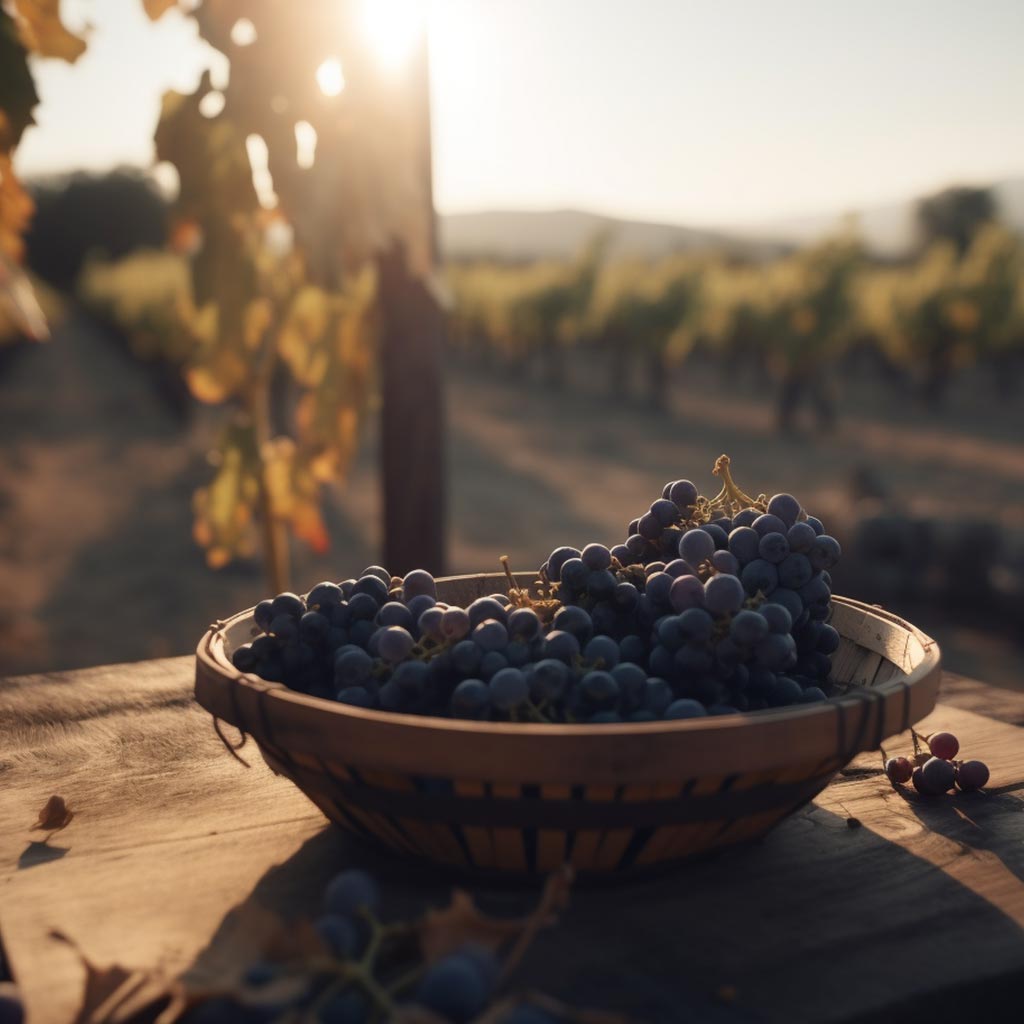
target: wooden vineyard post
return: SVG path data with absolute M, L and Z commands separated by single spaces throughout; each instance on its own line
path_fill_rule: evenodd
M 380 344 L 382 512 L 384 563 L 392 573 L 403 574 L 414 568 L 424 568 L 436 574 L 443 573 L 445 562 L 445 434 L 442 369 L 444 321 L 442 311 L 422 280 L 410 273 L 402 247 L 396 244 L 378 258 L 381 320 Z
M 416 567 L 440 574 L 445 570 L 445 422 L 442 363 L 444 352 L 445 316 L 426 278 L 411 269 L 407 247 L 396 241 L 378 257 L 380 330 L 382 520 L 384 563 L 392 573 L 403 574 Z M 436 271 L 438 259 L 432 185 L 427 44 L 423 33 L 409 76 L 410 102 L 415 108 L 414 156 L 422 182 L 421 200 L 427 207 L 422 223 L 429 236 L 424 247 Z

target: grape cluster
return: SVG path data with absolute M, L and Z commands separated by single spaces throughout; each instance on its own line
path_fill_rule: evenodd
M 989 769 L 983 762 L 975 760 L 965 761 L 956 759 L 960 746 L 957 737 L 947 732 L 939 732 L 924 739 L 929 753 L 919 750 L 914 760 L 904 756 L 885 759 L 885 772 L 895 787 L 911 781 L 919 793 L 930 796 L 944 794 L 955 788 L 963 792 L 974 792 L 983 788 L 989 780 Z M 914 737 L 916 747 L 920 747 L 919 738 L 915 732 Z
M 645 514 L 631 524 L 626 542 L 610 549 L 599 543 L 554 549 L 540 570 L 537 598 L 518 588 L 507 567 L 509 591 L 483 597 L 462 608 L 438 600 L 434 577 L 420 569 L 396 578 L 379 566 L 368 567 L 358 578 L 317 584 L 304 598 L 289 592 L 259 603 L 253 616 L 261 635 L 233 652 L 234 666 L 307 693 L 363 708 L 480 720 L 610 723 L 651 721 L 743 712 L 828 699 L 831 656 L 841 642 L 828 620 L 831 606 L 831 570 L 840 556 L 839 546 L 790 494 L 752 499 L 735 487 L 724 455 L 715 466 L 724 483 L 716 499 L 703 498 L 689 480 L 671 481 Z
M 325 889 L 319 915 L 312 923 L 315 947 L 284 960 L 259 959 L 247 966 L 237 993 L 209 998 L 186 1015 L 185 1024 L 267 1024 L 280 1020 L 307 1020 L 325 1024 L 365 1024 L 404 1016 L 403 1011 L 412 1011 L 408 1019 L 419 1019 L 417 1008 L 429 1011 L 431 1021 L 467 1024 L 486 1012 L 494 1024 L 557 1024 L 558 1018 L 536 1002 L 508 999 L 495 1003 L 501 970 L 499 959 L 491 949 L 468 940 L 432 962 L 424 963 L 414 922 L 380 922 L 380 891 L 374 878 L 362 870 L 349 869 L 336 876 Z

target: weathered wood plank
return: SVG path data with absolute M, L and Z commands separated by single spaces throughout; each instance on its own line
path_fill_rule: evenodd
M 1019 721 L 1024 699 L 953 677 L 949 691 L 959 706 L 941 705 L 920 728 L 955 730 L 967 755 L 981 756 L 993 770 L 990 793 L 928 800 L 896 794 L 881 774 L 879 755 L 864 755 L 809 807 L 755 845 L 655 877 L 578 890 L 560 928 L 542 936 L 524 963 L 517 980 L 584 1004 L 629 1010 L 644 1020 L 677 1020 L 690 992 L 711 996 L 722 984 L 737 988 L 737 1006 L 769 1021 L 845 1021 L 954 986 L 1024 969 L 1024 730 L 975 713 L 980 710 Z M 231 909 L 250 899 L 290 914 L 310 911 L 326 878 L 344 864 L 363 863 L 381 877 L 396 913 L 443 900 L 449 880 L 365 847 L 325 824 L 318 811 L 285 780 L 272 776 L 250 743 L 242 752 L 254 765 L 248 771 L 230 757 L 212 731 L 208 716 L 189 702 L 193 665 L 188 658 L 0 682 L 0 929 L 34 1019 L 57 1024 L 68 1019 L 82 979 L 73 957 L 46 936 L 55 926 L 75 937 L 95 960 L 185 967 L 199 952 Z M 69 827 L 51 840 L 54 859 L 46 859 L 29 829 L 42 802 L 54 791 L 66 797 L 78 813 Z M 515 909 L 529 896 L 488 889 L 491 904 Z

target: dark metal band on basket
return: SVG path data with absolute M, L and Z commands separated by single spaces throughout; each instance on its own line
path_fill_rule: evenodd
M 793 807 L 812 799 L 832 779 L 833 771 L 791 783 L 764 783 L 747 790 L 726 790 L 711 794 L 687 795 L 661 800 L 607 800 L 446 796 L 386 789 L 344 780 L 325 772 L 319 773 L 293 765 L 286 772 L 305 788 L 314 789 L 343 804 L 396 817 L 464 826 L 569 829 L 641 828 L 656 825 L 686 824 L 721 819 L 742 819 L 761 812 Z
M 848 692 L 834 704 L 837 717 L 837 748 L 843 764 L 847 763 L 863 749 L 878 749 L 888 733 L 885 714 L 887 694 L 871 687 L 859 687 Z M 898 687 L 902 694 L 902 712 L 898 732 L 904 732 L 911 727 L 910 714 L 911 691 L 908 684 L 900 679 L 889 682 L 889 687 Z M 853 709 L 847 702 L 852 698 L 858 702 L 861 712 L 856 731 L 848 744 L 847 740 L 847 715 Z M 875 719 L 875 731 L 871 745 L 866 747 L 863 742 L 872 713 Z

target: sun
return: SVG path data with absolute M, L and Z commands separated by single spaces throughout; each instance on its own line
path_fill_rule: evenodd
M 426 22 L 426 0 L 362 0 L 360 12 L 361 28 L 366 44 L 387 71 L 399 71 L 406 65 L 413 54 L 425 30 Z

